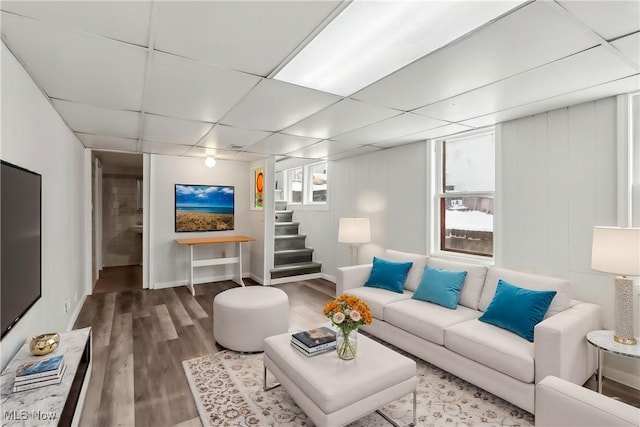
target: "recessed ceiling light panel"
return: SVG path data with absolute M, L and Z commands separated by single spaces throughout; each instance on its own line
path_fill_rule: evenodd
M 520 0 L 493 1 L 377 1 L 355 0 L 306 46 L 281 70 L 275 75 L 275 79 L 343 96 L 348 96 L 368 85 L 462 36 L 500 16 L 524 2 Z

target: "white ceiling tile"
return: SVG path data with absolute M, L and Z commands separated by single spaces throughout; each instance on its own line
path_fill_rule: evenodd
M 298 150 L 318 142 L 321 141 L 316 138 L 312 138 L 288 135 L 284 134 L 275 134 L 251 146 L 246 148 L 248 152 L 283 155 L 293 151 Z
M 221 123 L 237 126 L 270 131 L 278 131 L 299 121 L 319 111 L 340 100 L 340 97 L 322 92 L 270 79 L 265 79 L 234 107 Z
M 415 113 L 455 121 L 462 121 L 570 92 L 632 75 L 638 72 L 617 56 L 603 46 L 594 48 L 542 67 L 431 105 L 414 111 Z
M 392 139 L 374 144 L 374 146 L 386 148 L 405 144 L 437 138 L 454 134 L 471 130 L 474 128 L 458 124 L 450 124 L 441 127 L 397 138 Z
M 268 155 L 234 151 L 229 150 L 215 149 L 196 146 L 187 152 L 185 156 L 198 157 L 214 156 L 217 160 L 250 161 L 260 160 L 268 157 Z
M 52 100 L 55 108 L 72 130 L 79 132 L 128 138 L 134 139 L 138 138 L 140 122 L 140 113 L 131 111 L 113 110 L 94 106 L 55 99 Z
M 239 128 L 221 125 L 217 125 L 203 138 L 199 145 L 205 147 L 227 149 L 231 147 L 244 147 L 255 143 L 271 135 L 271 133 L 267 132 Z
M 640 30 L 640 3 L 636 0 L 616 0 L 584 1 L 570 0 L 572 1 L 561 0 L 560 5 L 604 38 L 608 40 L 635 32 Z
M 461 124 L 477 127 L 481 127 L 536 114 L 603 98 L 609 96 L 636 91 L 640 89 L 640 75 L 629 77 L 589 88 L 539 101 L 494 113 L 463 122 Z
M 346 151 L 361 147 L 360 145 L 346 143 L 328 140 L 324 140 L 317 143 L 289 153 L 288 156 L 293 157 L 313 159 L 319 159 Z
M 151 13 L 151 1 L 2 1 L 1 9 L 7 11 L 63 26 L 88 32 L 94 34 L 143 46 L 147 46 Z
M 141 141 L 141 152 L 153 154 L 172 155 L 177 156 L 181 156 L 188 152 L 191 147 L 190 146 L 174 144 L 160 143 L 148 141 Z
M 80 33 L 72 32 L 33 20 L 2 12 L 2 37 L 8 46 L 25 65 L 36 82 L 48 95 L 52 97 L 118 109 L 140 110 L 141 106 L 146 56 L 145 49 L 126 44 Z
M 636 33 L 631 35 L 617 40 L 611 43 L 614 47 L 621 51 L 627 58 L 636 64 L 640 64 L 640 33 Z
M 159 12 L 159 23 L 156 48 L 160 50 L 191 58 L 203 60 L 229 68 L 263 76 L 268 74 L 293 51 L 304 38 L 311 34 L 316 27 L 338 6 L 340 2 L 318 1 L 293 2 L 289 1 L 216 1 L 206 2 L 158 2 Z
M 448 124 L 447 122 L 410 113 L 406 113 L 339 136 L 331 138 L 334 140 L 363 144 L 371 144 L 438 127 Z
M 345 159 L 351 157 L 358 156 L 362 155 L 381 150 L 383 148 L 372 146 L 362 146 L 352 150 L 344 151 L 336 154 L 328 155 L 327 160 L 333 161 Z
M 482 29 L 472 35 L 421 59 L 355 94 L 353 98 L 405 110 L 411 110 L 467 91 L 561 58 L 594 45 L 594 39 L 569 17 L 540 2 L 534 2 Z
M 77 136 L 86 148 L 132 152 L 137 152 L 137 140 L 117 137 L 80 133 L 76 133 Z
M 357 129 L 400 114 L 399 111 L 372 105 L 348 99 L 345 99 L 284 130 L 284 133 L 295 135 L 325 139 Z
M 151 62 L 149 76 L 145 93 L 145 111 L 153 113 L 209 122 L 216 122 L 230 110 L 253 87 L 261 80 L 257 77 L 161 53 L 156 52 Z
M 170 117 L 160 116 L 145 114 L 145 119 L 142 139 L 146 141 L 187 145 L 194 145 L 214 126 L 210 123 L 184 120 Z

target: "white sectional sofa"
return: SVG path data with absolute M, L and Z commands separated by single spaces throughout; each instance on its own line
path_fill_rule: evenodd
M 540 381 L 536 388 L 536 410 L 535 425 L 539 427 L 573 427 L 577 426 L 584 427 L 640 427 L 640 409 L 553 376 L 549 376 Z
M 505 269 L 468 263 L 455 262 L 427 256 L 387 250 L 381 258 L 389 261 L 414 262 L 406 278 L 402 294 L 388 290 L 364 286 L 372 271 L 372 264 L 338 268 L 336 295 L 346 293 L 359 297 L 369 304 L 374 318 L 372 325 L 361 327 L 367 332 L 488 391 L 532 413 L 535 408 L 535 385 L 550 374 L 581 385 L 596 371 L 596 351 L 589 346 L 585 337 L 588 331 L 601 329 L 601 311 L 600 306 L 571 299 L 570 284 L 567 280 L 523 273 Z M 543 320 L 535 326 L 533 343 L 505 329 L 478 320 L 493 299 L 499 278 L 521 288 L 557 291 Z M 457 309 L 451 309 L 436 304 L 410 298 L 420 283 L 425 266 L 442 269 L 467 272 L 460 294 Z

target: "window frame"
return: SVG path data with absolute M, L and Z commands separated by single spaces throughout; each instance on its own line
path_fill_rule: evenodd
M 294 206 L 300 210 L 328 210 L 329 202 L 329 180 L 330 169 L 328 160 L 319 160 L 299 166 L 290 167 L 282 170 L 283 178 L 284 195 L 287 200 L 288 205 Z M 313 181 L 311 171 L 313 167 L 324 164 L 327 176 L 326 201 L 313 201 Z M 302 193 L 300 202 L 294 202 L 290 201 L 292 190 L 292 182 L 290 178 L 292 170 L 302 169 Z
M 495 260 L 496 252 L 496 228 L 495 224 L 496 192 L 497 182 L 494 181 L 494 191 L 445 191 L 445 184 L 446 162 L 445 142 L 451 142 L 474 138 L 493 133 L 494 143 L 494 158 L 496 147 L 496 127 L 491 127 L 479 129 L 458 134 L 448 137 L 429 140 L 431 147 L 429 152 L 432 158 L 429 163 L 432 171 L 431 177 L 432 181 L 430 186 L 431 197 L 427 200 L 431 200 L 431 227 L 432 233 L 430 253 L 433 255 L 471 260 L 492 264 Z M 493 199 L 494 213 L 493 240 L 493 249 L 491 255 L 477 252 L 458 249 L 444 248 L 446 238 L 444 217 L 446 210 L 446 201 L 450 199 L 456 199 L 466 197 L 478 197 L 489 198 Z M 494 176 L 498 165 L 494 164 Z

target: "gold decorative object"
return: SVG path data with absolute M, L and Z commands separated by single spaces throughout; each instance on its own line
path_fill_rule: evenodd
M 32 337 L 30 345 L 30 350 L 33 355 L 39 356 L 48 354 L 55 350 L 58 346 L 60 342 L 60 335 L 57 333 L 48 333 Z

